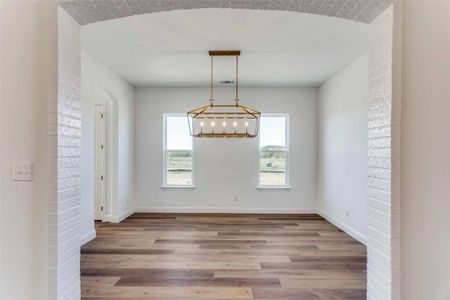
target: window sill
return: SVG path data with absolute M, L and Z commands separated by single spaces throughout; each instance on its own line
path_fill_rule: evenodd
M 163 185 L 162 184 L 161 189 L 196 189 L 196 186 L 192 185 Z
M 259 185 L 255 188 L 258 190 L 290 190 L 291 188 L 292 187 L 287 185 L 279 186 L 275 186 L 263 185 Z

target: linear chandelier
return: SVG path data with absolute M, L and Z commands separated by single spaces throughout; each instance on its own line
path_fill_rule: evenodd
M 256 137 L 258 134 L 261 113 L 255 110 L 239 104 L 239 89 L 238 72 L 240 51 L 220 50 L 222 51 L 209 51 L 209 55 L 211 59 L 210 103 L 207 105 L 193 110 L 187 113 L 189 128 L 191 136 L 195 137 L 218 138 L 247 138 Z M 214 60 L 214 56 L 235 56 L 236 60 L 236 64 L 235 95 L 234 104 L 214 104 L 214 86 L 213 82 Z

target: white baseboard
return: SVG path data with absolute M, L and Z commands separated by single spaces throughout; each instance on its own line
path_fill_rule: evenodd
M 117 216 L 115 216 L 113 215 L 108 217 L 109 220 L 107 221 L 114 223 L 119 223 L 131 215 L 136 211 L 134 210 L 136 209 L 132 208 L 127 211 Z
M 328 221 L 344 231 L 351 236 L 360 242 L 365 245 L 367 245 L 367 237 L 360 232 L 349 226 L 340 221 L 334 217 L 333 217 L 324 211 L 320 209 L 317 209 L 317 213 Z
M 103 219 L 100 221 L 105 222 L 111 222 L 111 221 L 113 218 L 113 216 L 111 215 L 104 215 Z
M 93 229 L 87 233 L 80 238 L 80 246 L 82 246 L 92 240 L 96 237 L 96 231 L 97 230 Z
M 314 208 L 262 208 L 250 208 L 228 207 L 138 207 L 133 211 L 144 213 L 244 213 L 253 214 L 251 213 L 260 214 L 306 214 L 317 213 L 317 210 Z

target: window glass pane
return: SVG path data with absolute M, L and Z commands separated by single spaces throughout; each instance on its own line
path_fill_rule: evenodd
M 166 160 L 167 171 L 166 184 L 171 185 L 192 185 L 192 151 L 188 150 L 168 150 L 166 154 Z
M 167 116 L 166 125 L 167 138 L 167 142 L 166 149 L 169 150 L 192 150 L 192 137 L 190 136 L 189 129 L 186 116 L 182 115 L 183 116 Z
M 285 134 L 286 121 L 284 116 L 262 116 L 260 122 L 260 147 L 271 146 L 285 147 L 286 143 Z
M 179 116 L 167 116 L 166 119 L 166 171 L 166 185 L 192 185 L 192 138 L 189 133 L 189 128 L 187 122 L 186 116 L 181 115 Z
M 286 175 L 287 171 L 286 160 L 287 153 L 286 144 L 286 117 L 282 116 L 262 116 L 260 122 L 260 146 L 259 150 L 260 156 L 260 185 L 286 185 Z

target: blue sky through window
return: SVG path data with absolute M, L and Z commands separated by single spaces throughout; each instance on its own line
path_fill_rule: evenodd
M 281 146 L 285 147 L 286 145 L 285 131 L 286 123 L 285 117 L 275 116 L 262 116 L 260 122 L 260 147 L 271 145 Z
M 166 124 L 167 144 L 167 150 L 192 150 L 192 137 L 190 136 L 187 118 L 184 114 L 179 116 L 167 116 Z

